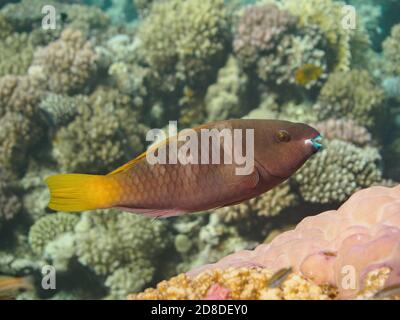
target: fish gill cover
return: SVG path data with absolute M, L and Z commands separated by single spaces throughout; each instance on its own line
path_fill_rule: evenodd
M 205 298 L 210 287 L 213 294 L 233 298 L 337 298 L 337 283 L 330 281 L 326 287 L 313 282 L 301 270 L 294 268 L 287 281 L 268 291 L 246 291 L 251 285 L 264 287 L 272 276 L 273 269 L 247 268 L 209 271 L 192 280 L 184 273 L 197 267 L 218 261 L 226 255 L 270 241 L 280 233 L 294 228 L 304 217 L 330 209 L 336 209 L 358 190 L 375 185 L 394 186 L 400 181 L 400 44 L 399 1 L 359 0 L 261 0 L 257 1 L 231 0 L 90 0 L 72 1 L 38 0 L 0 1 L 0 274 L 18 278 L 31 276 L 40 281 L 43 265 L 55 266 L 57 280 L 56 290 L 44 290 L 36 280 L 34 289 L 12 295 L 18 299 L 124 299 L 162 281 L 156 289 L 131 298 Z M 62 212 L 55 213 L 47 208 L 49 196 L 43 180 L 51 175 L 66 172 L 106 174 L 147 149 L 146 134 L 149 128 L 165 128 L 170 120 L 177 120 L 181 128 L 232 118 L 277 119 L 308 123 L 324 134 L 324 149 L 312 157 L 293 177 L 265 194 L 237 205 L 192 215 L 157 220 L 112 209 L 73 214 Z M 55 8 L 55 28 L 43 28 L 43 6 Z M 362 279 L 387 279 L 391 270 L 380 268 Z M 346 4 L 356 6 L 356 29 L 352 28 L 352 12 Z M 189 293 L 182 296 L 177 293 L 184 287 Z M 367 297 L 364 287 L 358 296 Z

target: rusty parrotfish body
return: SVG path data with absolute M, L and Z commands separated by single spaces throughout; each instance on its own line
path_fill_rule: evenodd
M 312 155 L 320 149 L 320 134 L 313 128 L 305 124 L 274 120 L 257 120 L 242 119 L 213 122 L 189 131 L 185 131 L 150 149 L 144 154 L 105 176 L 74 174 L 55 175 L 47 179 L 51 197 L 49 207 L 55 210 L 66 211 L 79 211 L 113 207 L 148 215 L 164 217 L 205 210 L 236 204 L 264 193 L 288 178 Z M 251 140 L 246 139 L 248 133 L 253 134 L 254 154 L 251 152 L 254 162 L 245 173 L 237 174 L 246 165 L 235 160 L 235 151 L 244 156 L 247 149 L 251 151 Z M 197 159 L 193 154 L 193 149 L 184 151 L 186 162 L 176 161 L 176 156 L 170 156 L 170 150 L 179 150 L 188 140 L 193 141 L 198 140 L 197 151 Z M 213 135 L 223 132 L 231 134 L 233 144 L 224 144 L 224 139 L 212 139 Z M 156 163 L 148 160 L 165 155 L 166 162 Z M 213 132 L 205 144 L 201 134 L 209 131 Z M 215 158 L 213 153 L 219 149 L 219 153 Z M 241 136 L 235 136 L 235 132 L 241 132 Z M 154 158 L 148 158 L 150 151 Z

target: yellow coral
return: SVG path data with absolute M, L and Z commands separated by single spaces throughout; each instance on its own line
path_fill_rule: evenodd
M 336 54 L 336 70 L 341 70 L 345 71 L 349 70 L 351 61 L 351 42 L 355 34 L 352 29 L 344 28 L 341 23 L 344 16 L 343 9 L 344 3 L 339 1 L 327 0 L 284 0 L 281 5 L 287 10 L 293 14 L 299 17 L 299 22 L 300 26 L 317 25 L 322 31 L 330 45 Z
M 318 285 L 298 274 L 293 273 L 289 275 L 285 281 L 275 288 L 268 288 L 268 282 L 274 274 L 271 270 L 260 268 L 247 268 L 231 268 L 224 270 L 219 269 L 207 270 L 201 273 L 193 279 L 189 278 L 186 274 L 181 274 L 167 281 L 163 281 L 157 285 L 156 289 L 147 289 L 142 293 L 129 295 L 128 300 L 179 299 L 204 299 L 207 295 L 209 288 L 216 283 L 228 289 L 230 299 L 250 300 L 291 299 L 329 299 L 335 296 L 336 292 L 335 288 L 325 285 Z

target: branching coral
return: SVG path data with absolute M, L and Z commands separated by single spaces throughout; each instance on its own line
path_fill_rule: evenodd
M 259 78 L 266 82 L 275 86 L 284 84 L 301 86 L 308 89 L 321 82 L 326 76 L 329 66 L 326 41 L 318 27 L 311 25 L 298 28 L 297 19 L 287 11 L 280 9 L 272 3 L 258 5 L 253 5 L 246 9 L 241 17 L 235 34 L 234 49 L 239 61 L 247 69 L 254 69 Z M 295 76 L 304 73 L 306 77 Z
M 350 143 L 338 140 L 335 140 L 325 143 L 327 148 L 308 161 L 300 171 L 294 176 L 294 180 L 299 184 L 299 189 L 300 193 L 305 200 L 316 203 L 321 203 L 340 202 L 344 200 L 357 190 L 376 184 L 382 180 L 380 166 L 381 158 L 376 148 L 368 147 L 360 148 Z
M 208 115 L 208 119 L 211 121 L 240 117 L 244 115 L 246 111 L 246 88 L 248 80 L 246 75 L 242 74 L 237 62 L 235 58 L 230 57 L 227 62 L 226 66 L 220 69 L 216 83 L 209 86 L 205 100 L 206 108 Z
M 78 108 L 84 101 L 84 96 L 77 96 L 73 97 L 65 95 L 49 93 L 42 100 L 39 105 L 39 109 L 43 112 L 48 123 L 53 126 L 61 126 L 66 124 L 70 122 L 78 112 Z
M 244 219 L 251 219 L 252 213 L 262 217 L 270 217 L 275 216 L 282 212 L 283 210 L 293 206 L 297 203 L 298 199 L 296 195 L 291 189 L 289 183 L 284 183 L 274 188 L 268 192 L 258 197 L 232 207 L 225 207 L 217 210 L 215 213 L 221 215 L 223 221 L 229 222 Z
M 89 213 L 85 213 L 76 227 L 76 232 L 75 237 L 78 244 L 77 251 L 78 258 L 81 263 L 94 271 L 97 275 L 110 275 L 105 284 L 111 287 L 112 294 L 117 294 L 123 291 L 125 295 L 130 290 L 138 290 L 142 288 L 145 283 L 152 279 L 154 271 L 153 267 L 157 261 L 157 255 L 165 248 L 169 246 L 169 238 L 166 232 L 166 228 L 165 223 L 158 221 L 151 222 L 149 218 L 142 217 L 128 213 L 123 213 L 108 210 L 104 212 Z M 123 276 L 132 271 L 129 276 L 129 280 Z M 101 233 L 101 237 L 97 236 Z
M 305 26 L 316 25 L 323 33 L 329 44 L 330 50 L 334 52 L 335 60 L 335 70 L 346 71 L 350 70 L 352 50 L 356 49 L 352 45 L 364 46 L 368 41 L 364 31 L 363 26 L 359 25 L 355 30 L 343 26 L 344 11 L 343 10 L 344 3 L 340 1 L 328 0 L 282 0 L 282 7 L 298 17 L 300 26 Z
M 354 120 L 360 125 L 369 127 L 373 126 L 377 114 L 383 106 L 384 95 L 383 91 L 375 85 L 373 79 L 366 70 L 354 70 L 347 72 L 342 72 L 334 73 L 329 76 L 328 80 L 322 89 L 318 98 L 318 103 L 314 106 L 320 120 L 324 120 L 333 117 L 337 118 L 346 117 Z
M 384 268 L 389 270 L 388 274 L 383 282 L 384 287 L 399 283 L 400 227 L 399 212 L 400 186 L 392 188 L 380 187 L 374 187 L 357 192 L 343 205 L 337 210 L 327 211 L 315 216 L 308 217 L 298 224 L 295 230 L 286 232 L 277 237 L 269 244 L 262 244 L 252 251 L 241 251 L 226 257 L 215 264 L 202 267 L 192 271 L 189 275 L 192 279 L 205 270 L 214 269 L 224 269 L 254 266 L 261 267 L 274 271 L 290 267 L 296 272 L 320 285 L 326 284 L 336 287 L 339 292 L 338 298 L 354 298 L 366 288 L 373 279 L 381 278 L 368 273 L 375 270 Z M 351 271 L 351 283 L 349 286 L 347 278 Z M 384 277 L 386 272 L 382 272 Z
M 266 4 L 264 5 L 257 5 L 251 6 L 245 10 L 236 29 L 233 45 L 234 51 L 238 58 L 244 66 L 249 66 L 256 62 L 259 56 L 266 54 L 275 48 L 285 33 L 288 33 L 293 30 L 298 20 L 288 12 L 278 9 L 278 7 L 272 4 Z
M 8 112 L 2 117 L 0 117 L 0 165 L 9 171 L 13 171 L 20 174 L 27 162 L 27 156 L 28 152 L 42 136 L 42 132 L 31 120 L 16 112 Z
M 34 49 L 29 35 L 24 33 L 19 34 L 15 33 L 0 40 L 0 76 L 7 75 L 17 75 L 26 73 L 32 61 Z
M 55 93 L 76 93 L 84 88 L 96 74 L 97 66 L 96 61 L 97 57 L 90 43 L 85 41 L 82 32 L 71 29 L 66 29 L 61 35 L 60 39 L 51 43 L 46 47 L 40 49 L 35 52 L 34 59 L 32 65 L 41 68 L 43 73 L 46 75 L 48 89 Z
M 224 224 L 219 216 L 213 212 L 210 215 L 200 215 L 197 217 L 186 217 L 174 223 L 173 227 L 178 233 L 175 237 L 175 248 L 180 255 L 182 260 L 172 273 L 185 271 L 208 262 L 216 261 L 229 252 L 233 252 L 253 246 L 253 242 L 241 237 L 236 227 Z
M 385 40 L 383 44 L 383 52 L 385 60 L 385 68 L 387 73 L 392 76 L 400 76 L 400 24 L 393 26 L 390 37 Z
M 19 198 L 14 193 L 11 189 L 9 185 L 9 179 L 5 170 L 0 166 L 0 229 L 4 222 L 11 219 L 19 212 L 21 208 L 21 204 Z
M 330 140 L 335 139 L 341 140 L 352 143 L 359 146 L 364 146 L 371 143 L 372 139 L 371 135 L 366 128 L 356 124 L 354 120 L 342 118 L 343 119 L 336 119 L 332 118 L 324 121 L 319 122 L 313 125 L 324 137 Z
M 160 85 L 174 89 L 174 82 L 184 81 L 188 85 L 194 87 L 204 84 L 215 73 L 217 68 L 224 62 L 229 28 L 228 19 L 223 0 L 190 0 L 186 1 L 176 0 L 169 0 L 153 4 L 150 14 L 143 21 L 138 30 L 138 36 L 143 57 L 148 64 L 154 71 L 154 77 L 160 79 Z
M 146 127 L 138 122 L 136 113 L 129 108 L 131 102 L 129 97 L 124 95 L 120 95 L 118 91 L 113 89 L 98 88 L 87 101 L 83 100 L 78 104 L 78 114 L 73 121 L 66 126 L 61 128 L 56 134 L 53 153 L 58 162 L 63 169 L 69 171 L 100 172 L 109 171 L 143 151 L 144 147 L 144 140 Z

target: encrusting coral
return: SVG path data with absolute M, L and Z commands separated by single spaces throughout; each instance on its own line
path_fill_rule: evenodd
M 382 172 L 380 167 L 381 157 L 377 149 L 370 147 L 360 148 L 350 143 L 338 140 L 334 140 L 324 143 L 325 149 L 307 162 L 293 178 L 298 185 L 299 191 L 302 197 L 307 201 L 318 203 L 326 203 L 339 202 L 343 201 L 353 193 L 359 189 L 371 186 L 382 181 Z
M 392 188 L 374 187 L 357 192 L 337 210 L 326 211 L 316 216 L 307 217 L 293 230 L 282 233 L 268 244 L 262 244 L 252 251 L 240 251 L 224 258 L 217 263 L 198 268 L 169 280 L 159 283 L 156 289 L 148 289 L 142 293 L 130 296 L 131 299 L 183 299 L 187 298 L 198 299 L 205 298 L 212 285 L 217 284 L 229 290 L 228 299 L 278 299 L 303 298 L 310 299 L 314 297 L 322 299 L 333 298 L 365 298 L 374 297 L 379 290 L 394 284 L 398 284 L 400 266 L 399 261 L 400 227 L 399 212 L 400 186 Z M 268 281 L 274 273 L 284 268 L 291 268 L 294 274 L 289 275 L 278 282 L 278 288 L 270 288 Z
M 376 86 L 373 79 L 367 71 L 354 69 L 348 72 L 337 72 L 330 75 L 327 81 L 321 90 L 315 109 L 320 120 L 324 120 L 328 118 L 334 117 L 338 118 L 345 117 L 353 120 L 360 125 L 368 127 L 373 127 L 375 119 L 378 113 L 383 110 L 384 93 L 383 90 Z

